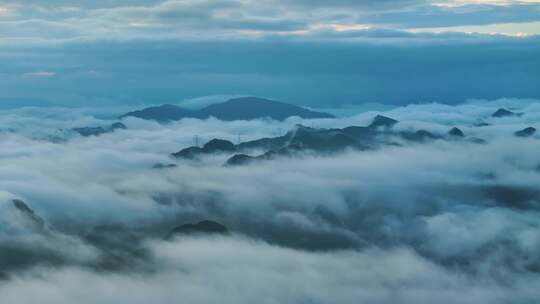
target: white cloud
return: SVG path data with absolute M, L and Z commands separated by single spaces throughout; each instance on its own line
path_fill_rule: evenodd
M 0 284 L 0 290 L 6 303 L 74 303 L 116 303 L 120 302 L 139 303 L 174 303 L 180 300 L 185 303 L 302 303 L 356 303 L 360 302 L 381 303 L 409 302 L 420 303 L 503 303 L 507 301 L 531 301 L 538 295 L 532 287 L 539 281 L 534 277 L 528 282 L 521 280 L 513 282 L 514 288 L 491 281 L 476 280 L 472 277 L 463 277 L 427 261 L 409 249 L 401 248 L 387 251 L 372 249 L 361 252 L 347 251 L 331 253 L 311 253 L 286 249 L 244 239 L 187 239 L 167 244 L 155 244 L 155 253 L 158 260 L 155 271 L 145 275 L 125 273 L 117 274 L 98 273 L 78 268 L 70 268 L 61 270 L 41 269 L 15 277 L 11 282 Z
M 40 77 L 38 78 L 45 77 L 51 77 L 56 76 L 56 74 L 55 72 L 45 71 L 35 71 L 37 72 L 32 72 L 24 73 L 23 76 L 28 77 Z
M 493 101 L 474 101 L 458 106 L 434 104 L 413 105 L 332 120 L 243 121 L 229 122 L 189 119 L 165 125 L 131 118 L 124 121 L 130 128 L 97 137 L 82 138 L 59 130 L 88 125 L 107 125 L 117 120 L 98 117 L 89 109 L 33 108 L 0 112 L 0 212 L 0 255 L 12 252 L 31 257 L 37 265 L 6 270 L 12 277 L 0 285 L 3 301 L 22 303 L 70 303 L 77 299 L 80 303 L 155 302 L 168 303 L 180 298 L 189 303 L 206 303 L 226 299 L 233 303 L 272 302 L 355 303 L 361 300 L 376 303 L 414 302 L 427 303 L 448 299 L 449 303 L 505 302 L 517 299 L 527 301 L 536 297 L 540 217 L 538 217 L 540 144 L 537 136 L 530 139 L 515 138 L 512 132 L 529 125 L 537 127 L 540 120 L 540 101 L 505 99 Z M 235 140 L 240 131 L 244 140 L 273 135 L 277 129 L 286 130 L 298 122 L 319 127 L 339 127 L 368 124 L 377 112 L 401 120 L 396 129 L 424 129 L 442 135 L 455 125 L 468 135 L 487 139 L 486 145 L 455 141 L 439 141 L 322 157 L 287 158 L 241 167 L 222 167 L 227 155 L 210 156 L 199 163 L 172 160 L 167 155 L 191 144 L 195 133 L 204 141 L 216 137 Z M 210 218 L 224 223 L 234 232 L 231 237 L 203 239 L 182 238 L 173 243 L 160 241 L 175 225 Z M 52 236 L 21 227 L 9 199 L 20 197 L 52 226 Z M 525 114 L 519 117 L 491 118 L 491 113 L 501 106 Z M 163 170 L 150 169 L 155 162 L 176 162 L 179 167 Z M 36 252 L 48 253 L 37 257 L 57 266 L 48 268 L 34 260 Z M 0 259 L 1 267 L 14 267 L 8 258 Z M 484 127 L 472 126 L 480 120 L 492 124 Z M 50 136 L 61 137 L 68 141 L 49 141 Z M 110 286 L 132 292 L 112 292 Z M 116 263 L 127 267 L 113 268 Z
M 184 100 L 178 103 L 177 104 L 182 107 L 189 109 L 200 109 L 212 104 L 219 103 L 226 101 L 232 98 L 238 97 L 242 97 L 244 95 L 215 95 L 211 96 L 207 96 L 195 98 Z

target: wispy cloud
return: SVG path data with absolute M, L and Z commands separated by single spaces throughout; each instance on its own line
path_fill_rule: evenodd
M 118 40 L 142 38 L 183 39 L 198 39 L 213 40 L 227 38 L 250 38 L 273 35 L 293 35 L 304 32 L 309 32 L 322 24 L 329 24 L 334 31 L 368 27 L 378 29 L 408 29 L 414 27 L 484 25 L 540 21 L 539 1 L 435 1 L 413 0 L 361 1 L 311 1 L 299 0 L 287 1 L 273 0 L 255 1 L 251 0 L 205 1 L 158 1 L 150 0 L 133 3 L 124 1 L 89 3 L 84 2 L 75 9 L 66 5 L 67 1 L 57 0 L 47 4 L 37 1 L 25 1 L 29 5 L 18 5 L 16 14 L 6 20 L 0 21 L 0 34 L 18 43 L 37 40 L 56 41 L 87 39 L 111 39 Z
M 43 78 L 52 77 L 58 75 L 54 72 L 48 71 L 35 71 L 37 72 L 32 72 L 24 73 L 23 76 L 26 77 L 34 77 Z

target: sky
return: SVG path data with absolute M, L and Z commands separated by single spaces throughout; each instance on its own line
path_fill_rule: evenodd
M 149 104 L 180 103 L 201 97 L 251 95 L 265 97 L 317 108 L 335 108 L 372 103 L 399 105 L 427 102 L 457 104 L 471 99 L 524 98 L 540 98 L 540 1 L 482 0 L 390 0 L 378 1 L 236 0 L 208 1 L 204 0 L 66 1 L 0 0 L 0 108 L 51 105 L 74 107 L 125 105 L 136 107 Z

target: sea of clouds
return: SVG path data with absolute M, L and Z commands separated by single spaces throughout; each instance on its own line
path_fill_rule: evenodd
M 76 127 L 110 125 L 124 109 L 28 108 L 0 111 L 0 298 L 2 303 L 255 303 L 532 303 L 540 297 L 540 149 L 540 135 L 520 139 L 512 134 L 528 126 L 540 127 L 540 100 L 501 99 L 493 101 L 471 101 L 462 105 L 418 104 L 378 112 L 372 111 L 335 119 L 307 120 L 292 118 L 282 122 L 266 120 L 225 122 L 214 119 L 203 120 L 187 119 L 167 124 L 130 118 L 122 120 L 129 128 L 100 136 L 82 137 L 70 130 Z M 299 123 L 309 126 L 325 128 L 368 125 L 376 113 L 398 119 L 397 130 L 424 130 L 443 135 L 452 127 L 459 127 L 467 136 L 485 139 L 485 145 L 463 140 L 437 140 L 425 143 L 406 143 L 370 151 L 348 151 L 330 156 L 310 154 L 303 157 L 283 158 L 237 167 L 222 166 L 229 155 L 211 155 L 199 161 L 173 160 L 168 155 L 193 144 L 195 135 L 201 143 L 214 138 L 242 141 L 283 134 Z M 176 226 L 207 219 L 218 221 L 232 230 L 231 236 L 181 237 L 168 241 L 163 238 Z M 39 228 L 13 207 L 12 199 L 22 199 L 47 223 Z M 490 115 L 501 106 L 524 115 L 494 119 Z M 178 167 L 159 170 L 151 168 L 157 163 L 175 163 Z M 490 125 L 478 127 L 482 121 Z

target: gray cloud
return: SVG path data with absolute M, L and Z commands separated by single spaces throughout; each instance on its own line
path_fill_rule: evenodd
M 135 2 L 117 1 L 70 3 L 66 1 L 46 2 L 28 1 L 23 5 L 19 2 L 6 2 L 7 13 L 0 20 L 5 38 L 17 44 L 34 42 L 38 40 L 52 41 L 110 39 L 118 40 L 148 38 L 175 39 L 202 39 L 209 40 L 244 37 L 249 39 L 276 34 L 292 36 L 315 30 L 322 26 L 333 30 L 359 24 L 384 29 L 407 29 L 413 27 L 451 26 L 538 21 L 538 4 L 530 3 L 514 3 L 506 5 L 472 4 L 461 6 L 441 6 L 428 1 L 406 0 L 372 1 L 240 1 L 236 0 L 220 1 L 197 0 L 199 1 L 139 1 Z
M 75 268 L 51 272 L 47 269 L 35 270 L 46 274 L 44 279 L 40 274 L 28 273 L 17 277 L 0 288 L 4 300 L 9 302 L 28 303 L 36 301 L 43 303 L 68 303 L 75 301 L 82 303 L 110 303 L 127 301 L 134 303 L 158 302 L 163 303 L 177 302 L 180 297 L 185 303 L 251 303 L 255 301 L 271 302 L 352 303 L 367 301 L 374 303 L 392 303 L 396 301 L 413 301 L 417 303 L 475 303 L 482 302 L 503 303 L 507 301 L 527 301 L 535 299 L 539 294 L 529 287 L 538 282 L 536 277 L 529 282 L 519 280 L 513 283 L 514 288 L 502 286 L 490 281 L 476 281 L 471 278 L 464 278 L 429 262 L 406 248 L 384 251 L 374 249 L 363 252 L 310 253 L 286 249 L 244 239 L 233 238 L 229 239 L 187 239 L 167 244 L 155 243 L 155 252 L 161 271 L 146 276 L 123 274 L 112 274 L 104 275 Z M 115 286 L 115 292 L 111 292 L 111 286 Z
M 538 3 L 511 3 L 507 5 L 471 4 L 456 6 L 442 6 L 422 1 L 248 1 L 106 1 L 82 2 L 75 6 L 65 1 L 48 2 L 36 1 L 1 1 L 0 30 L 2 49 L 0 53 L 0 108 L 33 105 L 90 105 L 169 103 L 210 95 L 259 95 L 310 106 L 333 107 L 345 104 L 372 102 L 399 104 L 436 101 L 455 104 L 470 98 L 494 99 L 502 97 L 539 98 L 540 94 L 535 81 L 538 77 L 538 37 L 511 37 L 500 35 L 453 33 L 412 33 L 410 28 L 497 24 L 503 22 L 515 23 L 537 21 Z M 38 72 L 55 73 L 55 77 L 24 77 Z M 460 31 L 470 31 L 465 28 L 454 28 Z
M 538 119 L 537 104 L 528 105 L 523 110 L 528 114 L 522 117 L 497 121 L 495 125 L 478 129 L 470 127 L 480 118 L 488 119 L 496 104 L 486 106 L 466 105 L 458 107 L 432 105 L 398 108 L 386 113 L 403 121 L 399 128 L 424 128 L 443 135 L 452 125 L 458 125 L 468 134 L 486 139 L 491 142 L 487 147 L 469 144 L 441 143 L 419 147 L 389 149 L 381 152 L 343 155 L 338 159 L 285 160 L 259 167 L 231 169 L 221 167 L 225 157 L 210 157 L 207 166 L 200 167 L 181 163 L 179 169 L 163 172 L 149 169 L 155 162 L 168 162 L 167 155 L 192 143 L 193 135 L 198 134 L 203 141 L 218 137 L 235 141 L 239 133 L 246 140 L 272 135 L 278 130 L 287 130 L 300 121 L 293 119 L 283 122 L 231 122 L 187 120 L 168 126 L 131 119 L 126 122 L 131 129 L 91 139 L 74 138 L 65 143 L 55 144 L 41 141 L 50 138 L 75 136 L 57 130 L 88 125 L 109 124 L 108 120 L 96 119 L 86 115 L 74 116 L 72 110 L 33 118 L 35 111 L 19 111 L 4 117 L 3 129 L 14 128 L 14 133 L 5 133 L 2 137 L 5 147 L 2 152 L 3 169 L 2 188 L 30 202 L 39 213 L 55 223 L 82 222 L 71 210 L 73 203 L 85 216 L 86 225 L 102 221 L 130 223 L 139 217 L 141 210 L 148 210 L 142 223 L 161 218 L 168 208 L 192 211 L 185 213 L 185 219 L 207 216 L 224 220 L 235 229 L 244 232 L 265 233 L 270 241 L 280 241 L 291 246 L 312 247 L 326 238 L 330 243 L 322 246 L 354 247 L 373 242 L 384 244 L 392 239 L 392 233 L 379 231 L 374 241 L 369 234 L 359 233 L 374 221 L 427 228 L 420 218 L 412 217 L 410 222 L 394 222 L 410 212 L 430 217 L 444 211 L 453 214 L 463 208 L 468 212 L 491 205 L 489 191 L 495 187 L 508 192 L 521 187 L 533 189 L 537 178 L 534 170 L 540 161 L 533 154 L 537 142 L 511 138 L 514 131 L 535 123 Z M 367 113 L 359 116 L 327 122 L 323 121 L 305 122 L 329 127 L 367 124 L 374 113 Z M 403 192 L 400 198 L 413 202 L 422 202 L 425 206 L 417 210 L 415 205 L 396 204 L 393 192 L 389 195 L 385 190 L 387 186 Z M 503 199 L 493 203 L 504 208 L 514 208 L 524 202 L 508 200 Z M 167 197 L 172 206 L 156 208 L 155 197 Z M 484 175 L 497 175 L 497 183 L 479 178 Z M 471 189 L 458 195 L 450 194 L 459 187 Z M 62 158 L 62 171 L 57 173 L 56 158 Z M 491 155 L 482 162 L 469 155 Z M 328 177 L 319 176 L 316 172 L 327 172 L 335 183 L 329 183 Z M 519 105 L 511 101 L 498 101 L 499 105 Z M 522 157 L 514 160 L 515 148 L 521 151 Z M 381 206 L 390 209 L 389 213 L 379 214 Z M 529 175 L 529 182 L 514 183 L 514 179 L 524 180 Z M 458 201 L 458 206 L 445 205 L 447 201 Z M 32 181 L 30 188 L 18 179 Z M 538 192 L 532 191 L 529 198 L 536 199 Z M 296 238 L 305 234 L 303 243 Z M 424 202 L 426 195 L 433 201 Z M 351 167 L 351 163 L 358 164 L 358 168 Z M 408 183 L 400 186 L 404 178 Z M 65 120 L 64 114 L 72 120 Z
M 502 23 L 528 22 L 539 21 L 540 4 L 523 4 L 507 5 L 503 6 L 499 5 L 477 4 L 475 5 L 468 5 L 457 8 L 452 8 L 436 6 L 425 6 L 413 11 L 401 12 L 391 12 L 370 16 L 360 19 L 364 22 L 379 24 L 380 23 L 395 24 L 403 28 L 418 27 L 443 27 L 473 25 L 480 25 Z
M 165 125 L 131 118 L 124 120 L 129 129 L 96 137 L 83 138 L 66 131 L 72 127 L 108 125 L 123 108 L 28 108 L 0 112 L 0 189 L 0 273 L 0 292 L 8 302 L 17 298 L 19 303 L 31 303 L 37 296 L 42 303 L 70 301 L 90 291 L 89 302 L 148 301 L 170 302 L 180 294 L 190 303 L 207 302 L 226 298 L 235 303 L 250 302 L 257 297 L 280 302 L 329 302 L 348 303 L 364 299 L 378 303 L 401 301 L 430 302 L 446 293 L 449 302 L 484 302 L 529 301 L 537 296 L 538 269 L 540 178 L 539 137 L 525 139 L 513 137 L 513 132 L 526 126 L 539 127 L 540 102 L 536 100 L 503 99 L 491 101 L 473 101 L 458 106 L 423 104 L 394 108 L 381 113 L 400 120 L 397 130 L 424 130 L 443 135 L 453 126 L 461 128 L 466 135 L 487 139 L 487 145 L 456 141 L 439 141 L 329 156 L 306 155 L 300 158 L 284 158 L 245 167 L 222 167 L 227 155 L 210 156 L 197 163 L 170 160 L 168 154 L 192 144 L 194 134 L 204 141 L 217 137 L 235 141 L 240 133 L 243 141 L 272 135 L 300 123 L 326 128 L 368 124 L 377 111 L 329 120 L 243 121 L 229 122 L 189 119 Z M 213 238 L 180 238 L 170 243 L 161 240 L 174 226 L 203 219 L 217 220 L 233 230 L 232 236 Z M 10 202 L 15 198 L 22 199 L 48 224 L 46 229 L 33 226 Z M 524 114 L 518 117 L 494 118 L 490 115 L 501 106 Z M 111 295 L 103 289 L 114 284 L 137 292 Z M 161 170 L 151 169 L 155 162 L 176 162 L 177 168 Z M 481 120 L 490 126 L 473 127 Z

